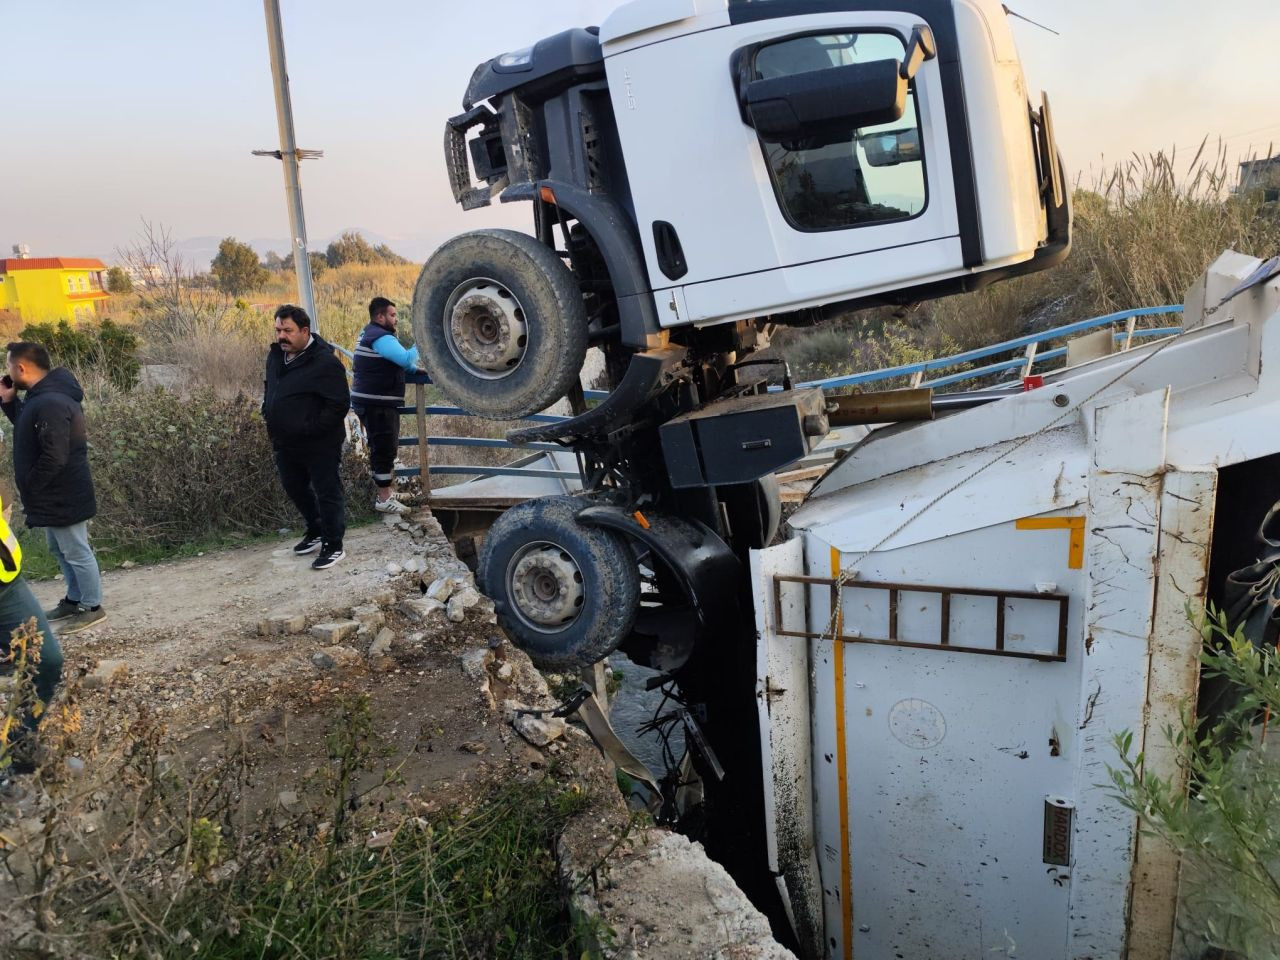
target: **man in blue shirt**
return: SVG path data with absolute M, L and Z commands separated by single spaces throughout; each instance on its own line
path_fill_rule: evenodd
M 400 436 L 399 409 L 405 403 L 405 371 L 417 369 L 418 353 L 416 346 L 405 349 L 396 337 L 397 313 L 395 304 L 386 297 L 374 297 L 369 306 L 370 321 L 359 336 L 354 351 L 351 403 L 366 432 L 372 476 L 377 490 L 375 509 L 382 513 L 399 514 L 409 509 L 393 495 L 394 463 Z

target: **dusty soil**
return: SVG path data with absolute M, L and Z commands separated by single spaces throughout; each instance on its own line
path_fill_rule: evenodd
M 152 707 L 186 758 L 211 757 L 229 741 L 246 736 L 257 767 L 255 794 L 296 788 L 324 758 L 324 738 L 344 697 L 370 692 L 375 726 L 390 752 L 407 759 L 401 770 L 408 795 L 431 784 L 441 800 L 451 781 L 485 773 L 512 733 L 496 721 L 479 686 L 461 677 L 457 659 L 466 648 L 487 644 L 496 629 L 483 622 L 412 624 L 394 609 L 399 598 L 420 593 L 419 580 L 459 573 L 446 544 L 434 543 L 426 574 L 389 576 L 386 567 L 420 554 L 409 533 L 378 524 L 353 530 L 347 540 L 348 559 L 327 571 L 317 572 L 291 553 L 293 538 L 159 565 L 112 572 L 104 576 L 104 603 L 110 617 L 101 625 L 63 639 L 66 679 L 85 716 L 84 727 L 107 734 L 134 715 L 139 704 Z M 354 605 L 380 604 L 395 635 L 389 656 L 326 672 L 309 659 L 329 643 L 310 634 L 260 637 L 259 622 L 267 616 L 304 614 L 309 625 L 346 618 Z M 106 660 L 124 662 L 127 670 L 105 689 L 87 689 L 76 681 Z M 36 584 L 41 601 L 55 602 L 60 583 Z M 344 641 L 364 654 L 373 637 L 367 636 Z
M 352 718 L 350 703 L 364 694 L 379 748 L 358 778 L 350 813 L 373 845 L 380 827 L 445 808 L 464 807 L 494 786 L 547 774 L 591 798 L 562 838 L 559 851 L 565 884 L 577 911 L 604 921 L 603 953 L 623 957 L 781 957 L 765 923 L 719 867 L 688 841 L 642 826 L 626 809 L 609 766 L 583 731 L 573 726 L 542 749 L 527 744 L 511 727 L 513 705 L 544 708 L 555 704 L 543 678 L 495 625 L 491 602 L 481 597 L 454 623 L 438 610 L 419 620 L 407 609 L 441 578 L 454 578 L 454 593 L 474 582 L 428 512 L 397 525 L 384 523 L 349 531 L 345 561 L 321 573 L 291 554 L 292 538 L 154 566 L 115 571 L 103 577 L 107 622 L 62 640 L 66 662 L 64 690 L 55 706 L 77 709 L 84 720 L 52 758 L 54 795 L 79 793 L 73 829 L 81 841 L 93 830 L 104 840 L 120 827 L 128 793 L 101 781 L 102 758 L 142 720 L 160 732 L 162 765 L 179 769 L 189 784 L 211 783 L 233 764 L 241 781 L 234 816 L 247 834 L 269 822 L 326 830 L 326 772 L 333 770 L 329 737 Z M 35 849 L 52 801 L 39 790 L 29 790 L 0 812 L 0 832 Z M 312 634 L 314 625 L 373 614 L 357 635 L 338 642 Z M 302 614 L 306 627 L 288 634 L 262 635 L 262 621 Z M 0 931 L 0 952 L 23 936 L 31 924 L 23 919 Z M 50 606 L 61 594 L 59 582 L 34 584 L 39 599 Z M 9 858 L 21 876 L 25 861 Z

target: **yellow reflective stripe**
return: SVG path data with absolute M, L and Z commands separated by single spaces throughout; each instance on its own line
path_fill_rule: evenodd
M 1082 569 L 1084 557 L 1085 516 L 1060 516 L 1058 517 L 1029 517 L 1016 520 L 1015 528 L 1019 530 L 1056 530 L 1065 529 L 1069 531 L 1068 568 L 1073 569 Z
M 15 579 L 20 572 L 22 554 L 19 542 L 12 532 L 5 520 L 0 515 L 0 582 L 7 583 Z
M 837 585 L 834 601 L 833 621 L 834 691 L 838 803 L 840 831 L 840 871 L 839 894 L 841 914 L 842 953 L 844 960 L 851 960 L 853 953 L 852 933 L 853 913 L 850 838 L 849 832 L 850 822 L 847 761 L 847 739 L 845 723 L 845 673 L 844 658 L 845 644 L 840 638 L 843 632 L 842 593 Z M 831 576 L 838 582 L 841 578 L 839 549 L 832 547 L 830 551 Z

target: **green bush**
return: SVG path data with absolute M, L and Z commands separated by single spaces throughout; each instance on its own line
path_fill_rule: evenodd
M 65 366 L 78 373 L 89 371 L 105 377 L 116 389 L 128 392 L 138 385 L 141 368 L 137 357 L 138 339 L 130 331 L 116 324 L 109 318 L 104 318 L 99 324 L 73 327 L 67 320 L 61 320 L 56 323 L 32 323 L 24 327 L 19 335 L 20 339 L 41 344 L 46 347 L 55 365 Z
M 99 507 L 97 535 L 117 543 L 172 546 L 229 532 L 264 532 L 298 524 L 298 515 L 281 488 L 257 402 L 243 397 L 223 399 L 207 392 L 186 398 L 158 389 L 95 405 L 88 413 L 92 466 Z M 368 511 L 373 494 L 367 466 L 350 456 L 342 465 L 350 515 Z
M 232 535 L 247 536 L 271 533 L 283 526 L 299 526 L 300 518 L 281 488 L 257 402 L 241 397 L 226 399 L 205 391 L 186 398 L 157 388 L 87 405 L 91 463 L 99 512 L 92 525 L 95 544 L 108 551 L 122 551 L 148 559 L 193 543 L 209 543 Z M 373 491 L 366 462 L 349 455 L 342 466 L 349 521 L 370 519 Z M 12 490 L 12 460 L 5 455 L 0 469 Z
M 1200 721 L 1188 711 L 1179 730 L 1166 729 L 1166 736 L 1179 754 L 1179 772 L 1165 779 L 1145 770 L 1143 753 L 1133 754 L 1133 735 L 1126 731 L 1115 738 L 1122 764 L 1109 772 L 1121 802 L 1142 817 L 1144 830 L 1165 839 L 1182 858 L 1180 927 L 1218 955 L 1256 960 L 1280 960 L 1280 757 L 1276 750 L 1277 730 L 1266 731 L 1280 716 L 1280 652 L 1270 646 L 1259 650 L 1240 631 L 1230 632 L 1222 615 L 1211 613 L 1203 630 L 1207 642 L 1202 661 L 1205 676 L 1225 678 L 1239 693 L 1239 701 L 1221 717 Z

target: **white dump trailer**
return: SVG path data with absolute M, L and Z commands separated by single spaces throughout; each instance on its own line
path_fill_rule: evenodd
M 1039 960 L 1182 956 L 1177 927 L 1178 859 L 1114 798 L 1107 769 L 1118 765 L 1115 735 L 1130 730 L 1151 771 L 1175 774 L 1176 758 L 1162 731 L 1196 700 L 1201 637 L 1187 615 L 1212 595 L 1227 568 L 1253 562 L 1251 534 L 1280 490 L 1280 279 L 1258 282 L 1268 264 L 1226 252 L 1187 295 L 1181 336 L 1048 374 L 1042 388 L 931 421 L 875 431 L 824 476 L 791 521 L 792 539 L 751 555 L 759 643 L 757 690 L 764 757 L 769 857 L 805 954 L 863 960 L 1017 957 Z

